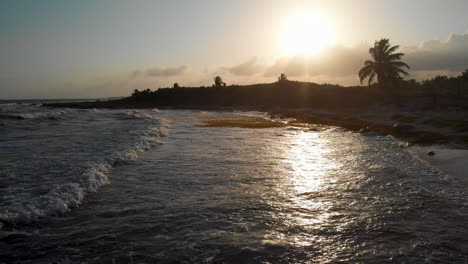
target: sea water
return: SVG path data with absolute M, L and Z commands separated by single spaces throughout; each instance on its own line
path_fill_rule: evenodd
M 359 134 L 332 127 L 297 128 L 287 127 L 258 129 L 227 127 L 222 128 L 200 127 L 204 119 L 269 118 L 265 113 L 233 111 L 229 112 L 179 110 L 106 110 L 52 109 L 33 104 L 10 104 L 0 105 L 0 261 L 6 263 L 334 263 L 466 263 L 468 259 L 468 208 L 466 186 L 415 158 L 390 137 L 374 134 Z

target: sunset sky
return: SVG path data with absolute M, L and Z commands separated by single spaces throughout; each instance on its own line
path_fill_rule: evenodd
M 141 89 L 171 86 L 176 81 L 182 86 L 212 85 L 214 76 L 220 75 L 227 84 L 244 84 L 262 82 L 274 82 L 280 73 L 285 72 L 290 79 L 351 85 L 359 83 L 357 72 L 368 57 L 367 50 L 374 41 L 383 37 L 389 38 L 392 45 L 401 45 L 401 51 L 408 54 L 402 59 L 412 67 L 410 78 L 423 79 L 439 74 L 455 75 L 468 67 L 468 0 L 380 1 L 376 0 L 296 1 L 247 0 L 225 1 L 220 0 L 178 1 L 63 1 L 5 0 L 0 2 L 0 99 L 41 98 L 91 98 L 129 95 L 134 88 Z

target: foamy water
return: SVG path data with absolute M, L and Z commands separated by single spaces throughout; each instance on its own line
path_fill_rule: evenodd
M 7 225 L 0 232 L 0 258 L 8 263 L 158 263 L 465 263 L 468 259 L 468 208 L 466 188 L 464 184 L 416 159 L 390 137 L 372 134 L 365 135 L 328 127 L 316 129 L 292 128 L 247 129 L 241 128 L 206 128 L 197 126 L 204 118 L 265 117 L 265 113 L 190 111 L 65 110 L 58 120 L 13 120 L 16 133 L 5 131 L 10 140 L 1 142 L 2 162 L 2 192 L 10 194 L 2 202 L 9 211 L 4 220 L 27 224 Z M 64 211 L 56 209 L 55 197 L 75 192 L 67 189 L 70 183 L 83 189 L 78 208 L 72 201 Z M 51 212 L 29 217 L 29 208 L 54 208 Z M 35 130 L 27 129 L 20 133 L 24 121 L 37 122 Z M 48 202 L 40 203 L 44 194 Z M 38 151 L 45 146 L 49 151 Z M 102 169 L 94 164 L 105 164 Z M 18 221 L 23 218 L 36 221 Z M 30 143 L 21 141 L 25 136 Z M 165 132 L 169 123 L 169 133 Z
M 168 125 L 163 119 L 158 119 L 148 111 L 132 111 L 122 110 L 114 111 L 59 109 L 44 108 L 37 105 L 11 104 L 0 105 L 0 132 L 2 136 L 0 144 L 1 150 L 0 177 L 2 198 L 0 202 L 0 220 L 6 223 L 28 223 L 40 217 L 63 213 L 78 205 L 88 193 L 95 192 L 104 184 L 108 183 L 108 172 L 115 166 L 135 159 L 144 151 L 159 143 L 161 137 L 167 135 Z

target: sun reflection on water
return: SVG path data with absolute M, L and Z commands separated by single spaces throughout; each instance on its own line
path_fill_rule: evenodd
M 302 132 L 292 139 L 289 152 L 289 161 L 293 172 L 293 176 L 291 179 L 296 191 L 300 195 L 306 193 L 311 193 L 320 191 L 323 187 L 324 184 L 330 181 L 330 171 L 335 169 L 339 166 L 336 161 L 330 159 L 327 155 L 331 150 L 327 139 L 320 137 L 319 133 Z
M 286 217 L 290 223 L 288 225 L 310 231 L 306 233 L 298 233 L 288 238 L 287 241 L 298 246 L 305 246 L 312 245 L 319 237 L 315 236 L 313 230 L 318 230 L 329 222 L 333 214 L 328 210 L 335 202 L 325 198 L 331 184 L 336 183 L 336 174 L 333 172 L 340 168 L 340 164 L 332 156 L 333 146 L 329 139 L 321 136 L 321 133 L 307 132 L 301 132 L 290 138 L 289 148 L 287 152 L 287 163 L 290 171 L 289 180 L 289 198 L 291 202 L 289 213 Z

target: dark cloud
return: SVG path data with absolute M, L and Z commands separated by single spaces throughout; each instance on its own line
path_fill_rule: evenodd
M 245 62 L 235 66 L 231 67 L 226 67 L 225 70 L 234 75 L 241 76 L 249 76 L 254 75 L 260 72 L 264 69 L 264 66 L 259 63 L 257 57 L 254 57 L 249 60 Z
M 142 70 L 134 70 L 132 74 L 133 77 L 143 76 L 152 77 L 167 77 L 179 75 L 187 71 L 188 70 L 188 66 L 184 65 L 180 66 L 174 67 L 155 67 L 149 68 Z
M 419 71 L 440 70 L 461 71 L 468 68 L 468 34 L 466 33 L 461 35 L 451 34 L 446 41 L 434 40 L 425 41 L 418 47 L 410 47 L 405 49 L 406 53 L 405 60 L 411 66 L 412 70 Z

